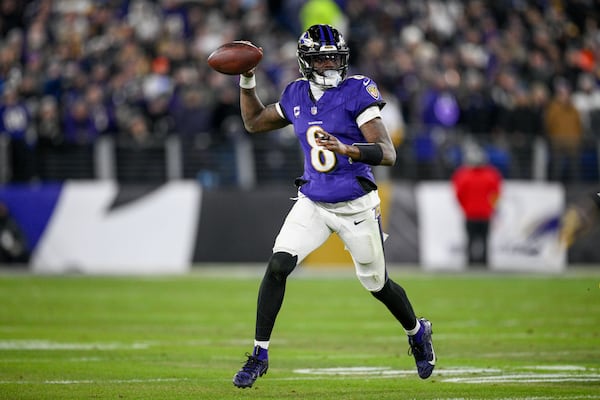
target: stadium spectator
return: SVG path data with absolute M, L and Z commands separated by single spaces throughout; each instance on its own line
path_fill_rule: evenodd
M 297 79 L 288 84 L 278 102 L 264 106 L 257 93 L 254 69 L 240 76 L 240 97 L 241 113 L 246 129 L 252 133 L 260 133 L 292 125 L 303 150 L 305 162 L 303 176 L 296 179 L 298 196 L 275 241 L 272 254 L 259 290 L 253 351 L 240 371 L 234 376 L 233 384 L 241 388 L 250 387 L 268 370 L 268 350 L 275 321 L 282 305 L 288 276 L 306 257 L 324 243 L 333 232 L 337 233 L 352 256 L 359 282 L 378 300 L 385 305 L 406 332 L 419 376 L 426 380 L 433 371 L 436 360 L 431 341 L 431 323 L 423 318 L 417 319 L 405 290 L 392 280 L 386 271 L 380 216 L 380 201 L 371 166 L 392 166 L 396 159 L 396 150 L 381 118 L 380 109 L 385 105 L 375 82 L 364 76 L 347 77 L 349 50 L 345 40 L 338 30 L 328 25 L 313 25 L 298 40 L 298 61 L 303 79 Z
M 302 30 L 306 30 L 309 27 L 318 23 L 328 24 L 339 27 L 342 31 L 346 31 L 347 24 L 347 20 L 343 12 L 335 1 L 331 0 L 307 0 L 301 7 L 299 13 L 300 22 Z
M 155 133 L 150 129 L 150 125 L 144 115 L 137 111 L 132 111 L 126 118 L 127 129 L 121 132 L 117 140 L 116 153 L 116 171 L 119 181 L 130 183 L 145 183 L 152 182 L 154 179 L 163 177 L 165 172 L 161 162 L 157 162 L 165 152 L 160 148 L 164 138 Z
M 406 126 L 399 101 L 389 92 L 385 89 L 380 89 L 381 97 L 386 99 L 386 106 L 381 111 L 382 119 L 385 124 L 394 145 L 394 147 L 398 148 L 404 140 Z
M 563 79 L 557 79 L 554 86 L 554 96 L 549 102 L 545 110 L 545 130 L 549 141 L 551 156 L 550 160 L 551 170 L 550 178 L 559 181 L 579 181 L 581 174 L 581 151 L 583 135 L 583 128 L 580 115 L 572 101 L 571 92 L 571 88 L 568 82 Z
M 16 87 L 6 86 L 2 97 L 2 102 L 0 105 L 0 135 L 6 135 L 10 140 L 11 182 L 30 182 L 36 175 L 36 160 L 35 153 L 36 139 L 34 135 L 34 126 L 33 119 L 25 104 L 20 98 Z
M 134 111 L 127 118 L 127 129 L 122 132 L 118 139 L 117 145 L 127 148 L 142 149 L 155 146 L 159 144 L 159 140 L 150 128 L 150 126 L 147 120 L 143 114 Z
M 96 125 L 88 105 L 83 99 L 77 99 L 67 106 L 63 124 L 65 143 L 77 147 L 91 147 L 94 143 L 100 133 Z
M 59 152 L 60 147 L 64 142 L 62 123 L 58 103 L 55 97 L 47 95 L 41 99 L 35 121 L 35 130 L 37 138 L 37 158 L 38 174 L 41 180 L 49 180 L 52 178 L 49 173 L 49 166 L 52 155 Z
M 58 103 L 54 97 L 50 96 L 46 96 L 41 99 L 38 113 L 36 117 L 35 124 L 36 135 L 38 139 L 38 147 L 50 148 L 62 144 L 64 140 L 60 118 Z
M 240 111 L 239 98 L 236 90 L 228 85 L 223 85 L 218 91 L 215 107 L 213 111 L 212 121 L 212 125 L 215 130 L 212 140 L 216 143 L 221 143 L 228 138 L 234 138 L 243 133 L 243 122 L 240 117 Z
M 249 39 L 264 47 L 266 53 L 262 62 L 265 89 L 278 94 L 288 81 L 290 71 L 294 72 L 293 44 L 300 31 L 299 10 L 304 3 L 294 0 L 275 2 L 265 0 L 186 2 L 178 0 L 92 1 L 47 0 L 25 1 L 6 0 L 0 7 L 0 90 L 9 83 L 19 92 L 33 117 L 37 113 L 35 96 L 53 95 L 61 106 L 71 107 L 71 100 L 82 96 L 88 85 L 99 84 L 105 88 L 106 108 L 111 109 L 144 107 L 143 83 L 152 73 L 152 60 L 165 58 L 170 66 L 165 78 L 172 79 L 183 64 L 198 70 L 198 84 L 213 88 L 213 76 L 204 62 L 209 53 L 222 43 L 241 38 Z M 400 101 L 407 126 L 404 145 L 433 170 L 440 159 L 429 155 L 436 141 L 420 142 L 421 100 L 429 92 L 433 65 L 455 86 L 451 92 L 459 100 L 461 115 L 455 129 L 466 134 L 482 131 L 482 137 L 502 130 L 500 119 L 483 112 L 478 118 L 463 118 L 462 110 L 471 111 L 476 117 L 478 94 L 472 93 L 470 108 L 463 106 L 464 92 L 455 92 L 474 76 L 482 77 L 481 94 L 490 95 L 493 109 L 500 112 L 514 108 L 514 88 L 529 87 L 535 81 L 551 87 L 555 76 L 562 76 L 575 88 L 583 75 L 596 73 L 600 43 L 598 39 L 599 6 L 594 2 L 556 2 L 522 1 L 507 6 L 502 2 L 413 0 L 394 2 L 349 0 L 335 2 L 348 22 L 347 38 L 353 50 L 349 68 L 366 73 Z M 596 125 L 585 121 L 600 117 L 597 111 L 584 119 L 584 130 Z M 598 91 L 597 73 L 591 90 Z M 440 177 L 435 172 L 418 178 Z M 217 98 L 207 99 L 215 106 Z M 489 124 L 489 129 L 479 128 Z
M 484 74 L 477 70 L 468 70 L 463 78 L 463 85 L 458 96 L 458 101 L 460 109 L 460 118 L 459 123 L 468 133 L 476 136 L 483 137 L 491 132 L 495 125 L 496 121 L 497 106 L 493 100 L 486 84 Z
M 25 235 L 21 228 L 11 215 L 7 205 L 0 201 L 0 264 L 11 264 L 16 263 L 23 264 L 28 262 L 29 258 L 29 253 L 27 240 Z
M 514 179 L 531 179 L 533 175 L 532 163 L 533 155 L 533 148 L 532 144 L 537 140 L 543 138 L 545 130 L 543 119 L 544 117 L 543 113 L 547 96 L 545 86 L 541 83 L 533 83 L 532 88 L 524 87 L 520 87 L 516 89 L 513 107 L 504 111 L 502 120 L 498 123 L 499 128 L 505 133 L 510 145 L 510 153 L 512 157 L 510 172 L 510 177 Z
M 14 0 L 3 0 L 0 5 L 0 33 L 2 37 L 5 37 L 8 33 L 14 29 L 18 29 L 23 27 L 25 22 L 24 17 L 25 2 Z
M 212 106 L 209 102 L 212 100 L 205 89 L 197 86 L 193 86 L 182 89 L 181 105 L 173 111 L 173 132 L 184 137 L 190 138 L 196 135 L 202 135 L 211 132 L 213 126 L 211 121 L 212 115 Z
M 498 170 L 487 162 L 486 155 L 480 147 L 474 144 L 468 144 L 464 153 L 465 162 L 463 166 L 459 167 L 452 176 L 452 184 L 456 198 L 463 212 L 465 231 L 467 237 L 466 258 L 469 265 L 475 267 L 485 267 L 488 263 L 488 240 L 490 224 L 494 214 L 499 197 L 501 193 L 502 177 Z
M 585 136 L 589 138 L 600 139 L 600 88 L 596 82 L 596 78 L 591 73 L 584 73 L 579 75 L 577 88 L 573 94 L 573 104 L 579 113 L 581 118 Z
M 45 70 L 42 76 L 42 95 L 50 95 L 54 97 L 58 101 L 62 100 L 63 90 L 63 83 L 62 68 L 60 64 L 57 60 L 52 59 L 47 61 L 47 66 L 46 64 Z
M 151 48 L 161 35 L 162 27 L 162 12 L 159 4 L 146 0 L 134 0 L 129 3 L 126 17 L 126 21 L 133 29 L 137 40 L 143 45 Z
M 117 133 L 117 125 L 114 107 L 110 102 L 106 101 L 105 86 L 98 84 L 91 84 L 86 87 L 82 100 L 86 103 L 92 122 L 99 135 L 113 135 Z
M 460 117 L 460 110 L 454 86 L 457 82 L 453 80 L 453 73 L 449 71 L 430 71 L 427 82 L 428 86 L 422 93 L 420 108 L 421 118 L 420 124 L 423 128 L 420 139 L 423 152 L 417 151 L 417 165 L 423 166 L 432 165 L 431 175 L 424 178 L 447 178 L 455 167 L 452 153 L 458 140 L 457 140 L 455 127 Z

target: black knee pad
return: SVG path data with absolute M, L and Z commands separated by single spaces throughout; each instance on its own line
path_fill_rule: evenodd
M 271 274 L 278 280 L 285 280 L 293 270 L 296 265 L 298 257 L 290 254 L 286 252 L 275 252 L 271 257 L 268 264 L 267 269 L 267 273 Z

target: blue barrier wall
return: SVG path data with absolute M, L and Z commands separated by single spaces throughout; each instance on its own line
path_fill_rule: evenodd
M 295 188 L 288 186 L 276 186 L 254 190 L 203 190 L 195 181 L 182 181 L 153 188 L 94 181 L 58 184 L 0 186 L 0 201 L 6 203 L 14 217 L 24 230 L 33 254 L 52 255 L 50 261 L 59 264 L 69 259 L 73 251 L 73 265 L 85 264 L 85 254 L 103 253 L 102 244 L 82 242 L 81 235 L 89 235 L 95 241 L 106 241 L 114 247 L 107 247 L 106 253 L 115 253 L 113 258 L 100 258 L 101 262 L 109 264 L 114 260 L 135 260 L 138 251 L 144 268 L 143 256 L 149 256 L 152 250 L 161 249 L 157 260 L 176 260 L 177 265 L 186 264 L 224 262 L 266 262 L 271 253 L 273 242 L 284 219 L 293 202 L 290 198 L 296 195 Z M 386 230 L 391 236 L 386 242 L 386 252 L 389 263 L 419 263 L 419 220 L 414 185 L 406 183 L 393 184 L 389 208 L 384 215 Z M 570 264 L 600 264 L 600 229 L 595 229 L 569 249 L 568 260 Z M 595 188 L 577 187 L 566 191 L 566 203 L 570 202 Z M 91 206 L 99 194 L 103 196 L 102 205 Z M 87 219 L 90 212 L 97 214 L 95 218 Z M 69 240 L 69 234 L 77 235 Z M 75 229 L 75 233 L 64 230 Z M 119 268 L 129 266 L 119 264 Z

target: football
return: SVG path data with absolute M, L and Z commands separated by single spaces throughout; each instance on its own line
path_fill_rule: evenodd
M 235 75 L 243 73 L 255 67 L 261 61 L 263 54 L 262 49 L 247 41 L 240 40 L 224 44 L 219 47 L 210 54 L 207 60 L 210 67 L 221 73 L 229 75 Z

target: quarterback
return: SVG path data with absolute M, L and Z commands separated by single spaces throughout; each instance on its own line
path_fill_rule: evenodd
M 418 375 L 426 380 L 434 369 L 436 358 L 432 343 L 432 325 L 426 318 L 417 318 L 404 289 L 388 276 L 385 263 L 378 192 L 371 166 L 382 165 L 390 166 L 395 163 L 396 152 L 379 112 L 385 104 L 375 82 L 367 76 L 347 76 L 349 55 L 349 49 L 341 33 L 330 25 L 314 25 L 301 35 L 298 41 L 297 56 L 302 78 L 288 84 L 277 103 L 265 106 L 257 96 L 254 69 L 240 75 L 240 94 L 241 114 L 247 132 L 254 133 L 278 129 L 292 124 L 304 154 L 304 173 L 295 182 L 298 189 L 298 195 L 275 240 L 273 251 L 258 293 L 254 346 L 245 363 L 233 378 L 233 385 L 242 388 L 251 387 L 259 377 L 266 373 L 269 365 L 268 350 L 272 331 L 283 301 L 287 278 L 297 265 L 309 254 L 323 244 L 332 233 L 339 235 L 352 257 L 357 278 L 365 289 L 386 306 L 406 332 L 411 352 L 415 359 Z

